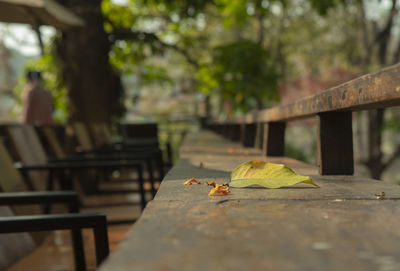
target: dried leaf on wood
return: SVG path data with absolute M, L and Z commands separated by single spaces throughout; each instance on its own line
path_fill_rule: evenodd
M 216 185 L 217 184 L 213 181 L 209 181 L 211 182 L 207 182 L 205 183 L 209 186 L 211 186 L 215 187 Z
M 214 188 L 212 188 L 208 195 L 211 196 L 215 194 L 224 195 L 226 195 L 230 193 L 229 187 L 228 186 L 216 184 Z
M 291 186 L 301 182 L 313 185 L 318 187 L 318 185 L 313 182 L 310 177 L 296 174 L 293 170 L 286 166 L 282 164 L 269 163 L 269 162 L 255 160 L 253 161 L 245 162 L 234 169 L 231 174 L 231 179 L 230 186 L 240 188 L 240 187 L 257 186 L 262 186 L 268 188 L 278 188 L 287 186 Z
M 202 183 L 198 181 L 194 178 L 192 178 L 190 179 L 185 182 L 184 181 L 184 185 L 192 185 L 193 183 L 200 184 Z
M 378 194 L 374 194 L 377 200 L 378 199 L 384 199 L 385 197 L 385 192 L 382 191 L 382 192 Z

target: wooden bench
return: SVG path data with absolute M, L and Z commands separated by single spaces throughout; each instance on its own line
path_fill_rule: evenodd
M 146 208 L 138 222 L 134 225 L 127 238 L 102 266 L 100 270 L 313 270 L 400 270 L 400 186 L 390 184 L 375 180 L 353 176 L 353 158 L 351 116 L 354 110 L 380 108 L 400 104 L 400 64 L 376 73 L 365 76 L 291 104 L 249 114 L 243 117 L 209 123 L 209 128 L 232 139 L 227 139 L 210 131 L 204 131 L 188 135 L 181 149 L 179 161 L 165 177 L 155 198 Z M 202 182 L 214 180 L 218 183 L 229 182 L 230 173 L 239 163 L 257 159 L 286 164 L 300 174 L 309 175 L 320 188 L 303 185 L 280 189 L 247 188 L 243 189 L 232 188 L 228 196 L 209 197 L 210 186 L 202 185 L 183 186 L 183 182 L 193 177 Z M 319 168 L 283 156 L 285 123 L 291 119 L 318 116 Z M 243 147 L 243 143 L 254 147 L 257 128 L 265 125 L 263 150 L 251 147 Z

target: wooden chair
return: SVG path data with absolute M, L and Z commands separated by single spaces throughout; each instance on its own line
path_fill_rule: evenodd
M 131 144 L 135 143 L 138 144 L 142 144 L 148 142 L 156 142 L 157 146 L 159 143 L 159 131 L 157 123 L 120 123 L 118 127 L 119 132 L 124 142 Z M 165 143 L 166 157 L 166 161 L 164 163 L 168 170 L 172 165 L 172 150 L 170 142 Z
M 151 140 L 158 140 L 158 127 L 157 123 L 120 123 L 119 128 L 120 132 L 124 139 L 129 140 L 135 140 L 133 139 L 140 140 L 146 139 Z
M 52 145 L 48 141 L 45 133 L 46 133 L 47 130 L 51 130 L 54 135 L 55 141 L 56 139 L 63 151 L 63 153 L 66 146 L 66 130 L 65 126 L 61 125 L 35 125 L 33 126 L 42 144 L 44 149 L 46 152 L 47 156 L 54 157 L 58 155 L 54 152 Z
M 102 123 L 92 123 L 89 125 L 90 129 L 80 122 L 76 122 L 71 125 L 74 129 L 77 140 L 80 146 L 79 148 L 85 152 L 94 155 L 99 158 L 104 157 L 104 156 L 109 158 L 118 159 L 124 158 L 142 160 L 147 168 L 148 178 L 151 183 L 151 187 L 154 196 L 155 192 L 154 183 L 155 177 L 153 174 L 155 171 L 158 175 L 157 180 L 161 181 L 164 175 L 164 165 L 161 151 L 158 146 L 158 141 L 141 142 L 140 144 L 126 144 L 123 142 L 114 142 L 111 137 L 111 134 L 106 124 Z M 153 164 L 156 164 L 156 171 L 153 170 Z M 90 141 L 92 137 L 94 141 Z
M 68 161 L 73 161 L 77 162 L 82 161 L 106 161 L 111 160 L 116 161 L 127 158 L 133 159 L 129 157 L 113 156 L 97 156 L 93 155 L 83 156 L 67 156 L 64 151 L 60 144 L 55 135 L 55 131 L 50 127 L 42 127 L 40 131 L 49 145 L 56 157 L 57 158 L 49 158 L 51 162 Z M 105 186 L 105 184 L 99 186 L 97 193 L 120 193 L 124 194 L 129 193 L 134 193 L 138 190 L 132 189 L 131 185 L 122 184 L 115 182 L 107 182 Z M 151 159 L 147 157 L 146 164 L 153 194 L 155 193 L 153 183 L 154 178 L 152 174 L 152 170 Z M 107 173 L 107 172 L 103 172 L 103 176 L 107 180 L 111 179 L 110 178 Z M 143 158 L 136 158 L 135 156 L 134 160 L 141 162 Z M 111 188 L 106 192 L 102 187 Z M 132 183 L 132 177 L 128 178 L 129 183 Z
M 139 203 L 143 209 L 146 204 L 143 182 L 142 168 L 140 163 L 133 161 L 97 161 L 93 160 L 87 161 L 73 161 L 67 160 L 54 163 L 47 163 L 47 158 L 35 133 L 32 127 L 20 125 L 7 128 L 12 142 L 23 163 L 17 165 L 20 170 L 24 175 L 26 184 L 30 190 L 50 190 L 54 188 L 55 180 L 59 180 L 59 186 L 63 189 L 70 189 L 74 187 L 80 196 L 84 212 L 95 210 L 101 211 L 109 215 L 110 223 L 132 223 L 137 219 L 137 213 L 131 208 Z M 138 179 L 139 189 L 135 191 L 140 198 L 138 203 L 137 197 L 130 194 L 116 196 L 111 194 L 99 195 L 91 196 L 84 193 L 81 187 L 82 182 L 76 178 L 78 171 L 90 169 L 102 170 L 109 169 L 122 168 L 134 168 L 138 174 Z M 47 180 L 40 179 L 37 175 L 30 174 L 42 171 L 48 173 Z M 55 178 L 57 174 L 62 176 L 57 179 Z M 34 148 L 37 153 L 32 154 Z M 35 144 L 35 148 L 31 147 Z M 37 157 L 39 153 L 41 157 Z M 66 175 L 70 177 L 66 179 Z
M 0 235 L 0 249 L 2 257 L 0 257 L 0 270 L 3 270 L 31 252 L 44 241 L 47 234 L 41 231 L 68 229 L 72 230 L 72 238 L 74 250 L 75 266 L 77 270 L 86 270 L 84 257 L 82 235 L 80 229 L 85 228 L 93 228 L 95 235 L 97 258 L 99 264 L 109 253 L 107 237 L 106 218 L 104 214 L 97 213 L 87 214 L 78 214 L 79 210 L 79 201 L 76 193 L 71 191 L 57 192 L 19 192 L 22 191 L 28 191 L 27 187 L 18 171 L 14 167 L 13 162 L 6 149 L 2 143 L 0 143 L 0 191 L 5 191 L 0 194 L 0 233 L 41 232 L 32 234 L 14 234 Z M 68 204 L 68 211 L 72 214 L 42 215 L 42 211 L 37 204 L 45 205 L 60 203 Z

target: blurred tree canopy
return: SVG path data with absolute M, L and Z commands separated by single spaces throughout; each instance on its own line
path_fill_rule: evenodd
M 397 62 L 400 57 L 400 42 L 393 40 L 398 37 L 393 29 L 397 26 L 398 5 L 395 0 L 380 1 L 346 0 L 198 0 L 194 1 L 172 0 L 157 1 L 153 0 L 128 0 L 122 5 L 109 0 L 78 1 L 74 0 L 58 0 L 86 20 L 86 27 L 66 31 L 56 39 L 57 49 L 63 83 L 68 91 L 69 119 L 87 121 L 109 121 L 124 114 L 124 90 L 119 77 L 126 75 L 138 76 L 141 85 L 160 85 L 167 84 L 177 89 L 184 89 L 178 85 L 190 80 L 192 91 L 199 91 L 217 101 L 217 104 L 228 103 L 234 112 L 243 112 L 271 105 L 279 99 L 277 91 L 278 81 L 285 81 L 303 74 L 318 74 L 333 67 L 344 67 L 356 74 L 363 73 L 387 64 Z M 219 113 L 224 109 L 220 106 Z
M 254 108 L 262 109 L 265 105 L 265 101 L 274 101 L 278 100 L 277 86 L 278 76 L 272 57 L 269 52 L 262 47 L 259 43 L 246 40 L 243 40 L 214 48 L 212 56 L 212 63 L 206 66 L 201 67 L 197 77 L 200 84 L 200 88 L 206 95 L 213 91 L 220 93 L 224 100 L 230 101 L 234 110 L 238 110 L 246 112 Z

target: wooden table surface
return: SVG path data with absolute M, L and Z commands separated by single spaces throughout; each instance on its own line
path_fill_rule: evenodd
M 287 158 L 271 158 L 261 157 L 260 152 L 253 149 L 245 149 L 210 132 L 203 132 L 188 135 L 181 150 L 180 160 L 166 176 L 154 200 L 150 202 L 139 220 L 132 228 L 128 236 L 99 269 L 103 270 L 279 270 L 400 270 L 400 187 L 382 182 L 364 178 L 343 176 L 317 176 L 318 168 Z M 293 187 L 280 189 L 249 188 L 239 189 L 231 188 L 231 194 L 224 196 L 209 197 L 210 186 L 202 185 L 183 186 L 183 182 L 193 177 L 202 182 L 213 180 L 218 183 L 225 183 L 229 181 L 230 171 L 244 161 L 259 159 L 288 165 L 298 173 L 310 175 L 319 188 L 301 184 Z M 385 197 L 379 200 L 375 195 L 385 191 Z M 204 168 L 198 166 L 203 162 Z

